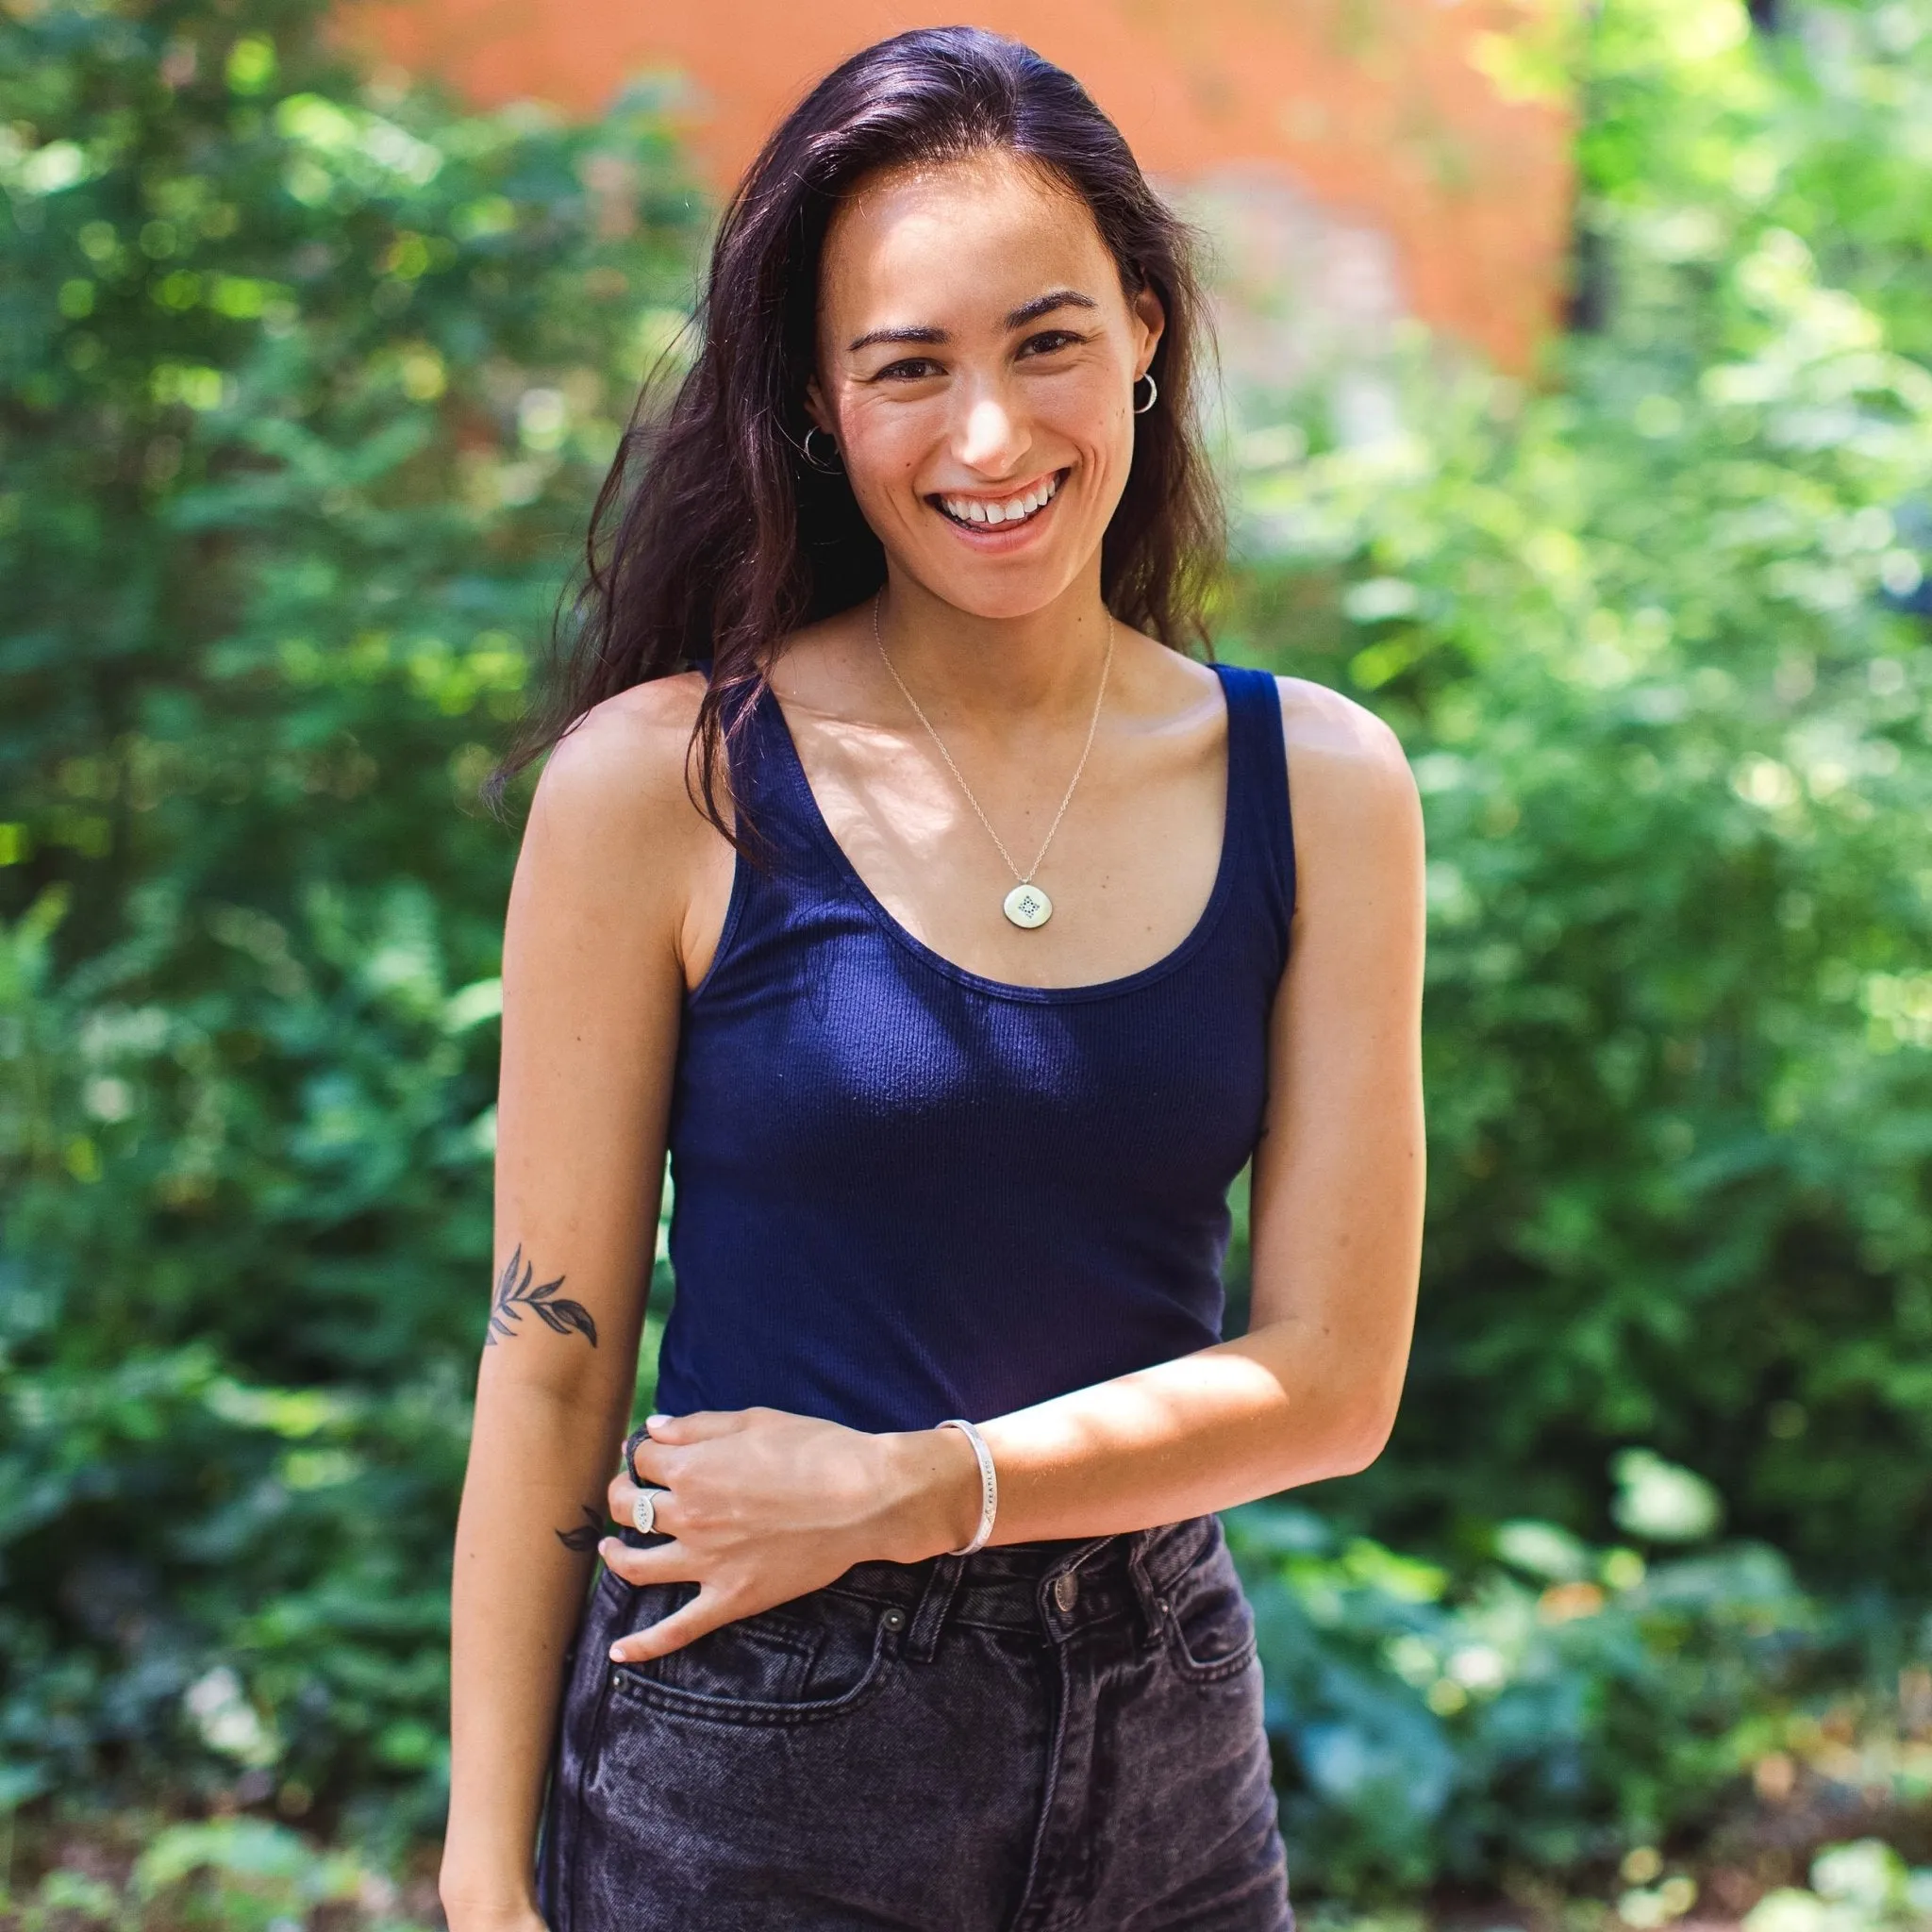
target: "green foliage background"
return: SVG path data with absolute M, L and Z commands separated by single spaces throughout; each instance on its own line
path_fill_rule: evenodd
M 1844 1687 L 1902 1682 L 1932 1570 L 1932 657 L 1924 575 L 1932 525 L 1932 3 L 1813 7 L 1769 40 L 1728 0 L 1612 0 L 1548 18 L 1507 50 L 1517 83 L 1575 82 L 1590 317 L 1528 389 L 1422 352 L 1391 371 L 1407 429 L 1368 447 L 1338 441 L 1316 397 L 1251 402 L 1231 447 L 1243 553 L 1222 614 L 1225 651 L 1348 689 L 1398 724 L 1430 816 L 1432 1197 L 1426 1291 L 1410 1396 L 1391 1452 L 1365 1477 L 1238 1523 L 1262 1620 L 1286 1807 L 1306 1882 L 1356 1892 L 1514 1867 L 1585 1874 L 1641 1837 L 1699 1830 Z M 705 218 L 647 96 L 584 128 L 371 88 L 325 51 L 312 0 L 42 5 L 0 13 L 0 1800 L 156 1790 L 337 1819 L 377 1838 L 434 1830 L 441 1795 L 446 1550 L 486 1291 L 496 947 L 514 839 L 475 806 L 642 368 L 674 343 Z M 1609 1469 L 1630 1448 L 1657 1451 L 1716 1485 L 1733 1541 L 1679 1558 Z M 1900 1746 L 1899 1802 L 1932 1799 L 1932 1766 Z
M 475 806 L 637 377 L 681 319 L 696 208 L 647 102 L 586 130 L 371 97 L 318 45 L 316 7 L 51 8 L 0 24 L 0 148 L 11 224 L 0 267 L 7 405 L 0 543 L 6 584 L 7 940 L 0 959 L 6 1443 L 0 1473 L 8 1692 L 0 1722 L 15 1792 L 179 1759 L 185 1689 L 231 1658 L 262 1715 L 251 1757 L 305 1790 L 420 1795 L 416 1824 L 433 1823 L 442 1740 L 447 1545 L 487 1273 L 495 960 L 514 838 Z
M 1427 1310 L 1397 1453 L 1352 1491 L 1347 1507 L 1410 1536 L 1480 1535 L 1498 1500 L 1602 1533 L 1607 1444 L 1652 1443 L 1714 1478 L 1740 1526 L 1788 1548 L 1815 1578 L 1926 1586 L 1932 1548 L 1932 868 L 1925 556 L 1932 534 L 1932 325 L 1924 299 L 1931 63 L 1922 8 L 1821 8 L 1768 46 L 1729 6 L 1604 8 L 1585 44 L 1584 214 L 1613 283 L 1607 324 L 1561 344 L 1546 391 L 1413 373 L 1415 435 L 1363 450 L 1325 450 L 1249 477 L 1251 569 L 1238 590 L 1240 646 L 1349 688 L 1398 725 L 1424 790 L 1434 859 L 1428 1032 L 1433 1163 Z

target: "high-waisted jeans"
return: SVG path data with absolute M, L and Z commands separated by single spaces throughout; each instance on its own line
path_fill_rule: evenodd
M 1252 1617 L 1213 1516 L 1149 1531 L 1089 1541 L 1010 1546 L 911 1565 L 862 1563 L 819 1591 L 714 1631 L 669 1657 L 642 1665 L 612 1665 L 608 1644 L 691 1600 L 693 1585 L 629 1586 L 605 1571 L 589 1597 L 569 1675 L 539 1860 L 540 1897 L 551 1932 L 1291 1932 L 1284 1856 L 1275 1820 Z

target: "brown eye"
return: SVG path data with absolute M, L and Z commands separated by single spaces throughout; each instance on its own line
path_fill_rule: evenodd
M 1084 339 L 1073 332 L 1062 330 L 1051 330 L 1041 332 L 1026 340 L 1020 352 L 1024 355 L 1049 355 L 1079 342 Z
M 914 380 L 924 379 L 941 373 L 940 366 L 930 358 L 913 358 L 896 361 L 884 367 L 875 374 L 874 380 Z

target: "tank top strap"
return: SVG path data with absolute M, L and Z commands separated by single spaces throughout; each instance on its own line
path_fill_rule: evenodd
M 723 712 L 729 747 L 732 787 L 749 823 L 754 896 L 771 890 L 772 874 L 784 874 L 789 893 L 841 893 L 841 867 L 818 836 L 821 821 L 775 696 L 768 682 L 760 678 L 727 692 Z M 711 666 L 708 660 L 697 666 L 710 678 Z
M 1227 838 L 1233 858 L 1258 891 L 1260 906 L 1285 943 L 1295 906 L 1296 873 L 1288 765 L 1277 680 L 1264 670 L 1215 663 L 1212 667 L 1223 684 L 1228 721 Z M 831 874 L 837 872 L 809 833 L 816 814 L 794 758 L 777 740 L 784 728 L 772 692 L 761 684 L 736 697 L 727 709 L 727 722 L 735 726 L 735 784 L 750 810 L 769 856 L 790 859 L 789 870 Z M 712 665 L 706 660 L 694 666 L 709 676 Z
M 1228 837 L 1239 836 L 1270 912 L 1277 919 L 1284 938 L 1294 908 L 1296 881 L 1294 846 L 1284 728 L 1278 682 L 1268 671 L 1216 663 L 1213 667 L 1223 685 L 1228 715 Z

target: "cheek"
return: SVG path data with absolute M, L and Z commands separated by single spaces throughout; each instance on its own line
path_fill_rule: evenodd
M 886 489 L 905 483 L 938 436 L 943 435 L 943 422 L 931 420 L 932 412 L 901 403 L 894 407 L 882 406 L 869 399 L 841 412 L 841 451 L 854 481 Z
M 1123 485 L 1133 456 L 1133 418 L 1122 398 L 1103 375 L 1069 384 L 1051 397 L 1043 399 L 1037 420 L 1052 440 L 1075 453 L 1109 502 Z
M 1113 449 L 1118 442 L 1124 423 L 1130 422 L 1128 387 L 1111 368 L 1094 363 L 1041 382 L 1034 397 L 1036 423 L 1063 436 L 1081 449 Z

